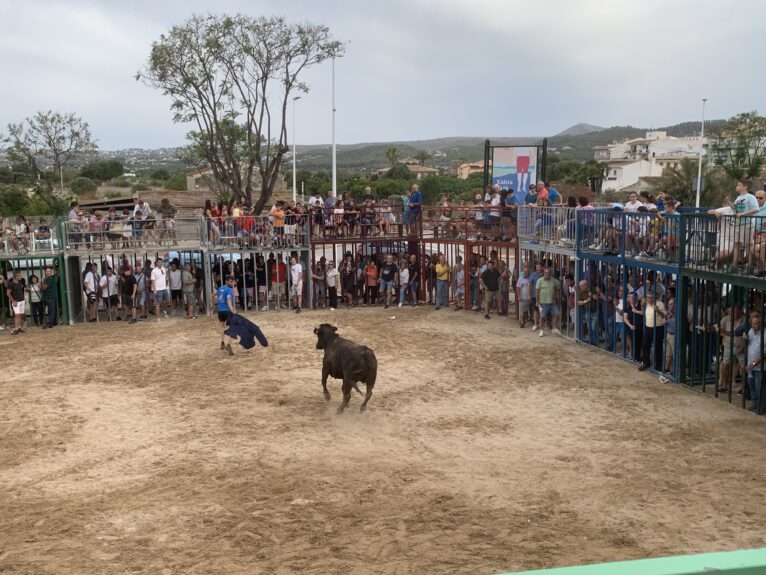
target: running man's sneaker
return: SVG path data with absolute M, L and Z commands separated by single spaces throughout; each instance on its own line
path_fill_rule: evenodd
M 227 344 L 225 347 L 226 351 L 227 351 L 228 355 L 233 356 L 234 354 L 232 349 L 230 345 Z
M 222 342 L 220 344 L 220 348 L 221 350 L 225 350 L 226 349 L 226 345 Z
M 660 375 L 658 379 L 660 383 L 666 384 L 670 382 L 670 379 L 664 375 Z
M 559 329 L 557 328 L 553 328 L 552 333 L 557 335 L 561 335 L 561 333 Z
M 538 337 L 544 337 L 544 333 L 542 329 L 540 331 L 539 329 Z

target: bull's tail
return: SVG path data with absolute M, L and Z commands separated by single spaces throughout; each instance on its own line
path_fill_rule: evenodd
M 369 348 L 365 348 L 364 353 L 364 358 L 367 366 L 365 377 L 363 381 L 366 385 L 368 391 L 371 391 L 376 382 L 377 372 L 377 360 L 373 351 Z

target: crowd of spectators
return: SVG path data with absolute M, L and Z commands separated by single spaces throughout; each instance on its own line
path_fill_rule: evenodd
M 162 199 L 160 205 L 153 210 L 147 201 L 137 195 L 133 199 L 133 208 L 125 208 L 118 211 L 114 206 L 105 211 L 98 209 L 91 211 L 83 210 L 77 201 L 71 201 L 66 223 L 67 246 L 71 249 L 79 249 L 82 245 L 88 250 L 127 249 L 152 246 L 177 245 L 176 220 L 178 208 L 169 202 L 167 198 Z

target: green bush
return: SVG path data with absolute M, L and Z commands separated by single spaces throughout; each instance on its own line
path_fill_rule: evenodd
M 72 192 L 77 195 L 81 195 L 95 192 L 97 190 L 98 186 L 96 182 L 89 178 L 83 177 L 76 177 L 70 184 L 70 188 Z
M 109 191 L 104 194 L 104 198 L 109 199 L 119 198 L 122 197 L 122 193 L 115 191 Z
M 140 183 L 133 184 L 131 187 L 132 191 L 135 192 L 141 191 L 145 191 L 150 189 L 148 185 L 138 182 Z
M 151 172 L 150 177 L 153 180 L 165 181 L 170 179 L 171 175 L 167 169 L 161 168 Z
M 25 214 L 29 203 L 29 200 L 25 192 L 19 186 L 0 184 L 0 215 L 6 216 L 21 215 Z
M 104 181 L 121 176 L 124 172 L 123 164 L 116 160 L 97 160 L 86 165 L 80 172 L 80 176 L 89 178 L 96 181 Z
M 126 179 L 121 177 L 116 179 L 112 182 L 112 185 L 116 187 L 128 188 L 132 185 L 130 181 Z
M 163 182 L 164 187 L 169 190 L 183 191 L 187 191 L 187 186 L 186 177 L 185 173 L 177 172 L 172 174 L 169 179 Z

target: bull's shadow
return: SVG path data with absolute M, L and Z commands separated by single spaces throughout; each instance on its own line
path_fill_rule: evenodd
M 374 352 L 369 348 L 352 342 L 338 335 L 336 326 L 324 323 L 313 329 L 318 338 L 316 348 L 324 351 L 322 371 L 322 381 L 323 393 L 325 400 L 329 401 L 331 396 L 327 388 L 327 376 L 343 380 L 342 390 L 343 400 L 337 409 L 338 414 L 342 413 L 350 402 L 352 388 L 361 395 L 362 393 L 357 384 L 362 381 L 366 386 L 365 398 L 360 408 L 360 412 L 364 412 L 371 397 L 377 374 L 377 361 Z

